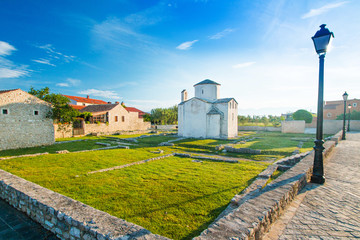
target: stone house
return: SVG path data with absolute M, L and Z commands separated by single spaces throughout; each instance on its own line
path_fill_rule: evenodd
M 140 118 L 138 112 L 133 112 L 129 111 L 120 104 L 118 103 L 113 104 L 109 103 L 107 104 L 93 105 L 89 105 L 80 110 L 80 112 L 91 112 L 93 116 L 90 118 L 92 124 L 85 124 L 85 134 L 94 133 L 108 133 L 110 134 L 123 131 L 131 131 L 146 130 L 150 128 L 151 126 L 150 122 L 144 122 L 142 118 Z
M 238 102 L 233 98 L 219 98 L 219 90 L 220 84 L 208 79 L 205 80 L 194 85 L 195 91 L 195 97 L 187 100 L 187 91 L 183 90 L 181 93 L 181 102 L 178 106 L 178 135 L 183 137 L 210 138 L 232 138 L 237 136 L 238 128 Z
M 343 114 L 344 112 L 344 101 L 342 100 L 338 100 L 334 101 L 326 101 L 324 105 L 324 111 L 323 116 L 324 120 L 335 120 L 337 116 Z M 360 111 L 360 100 L 355 98 L 356 99 L 348 99 L 346 103 L 347 106 L 348 107 L 349 103 L 351 105 L 350 112 L 356 111 Z M 348 113 L 349 109 L 348 108 L 346 109 L 346 113 Z
M 141 118 L 143 118 L 147 113 L 140 110 L 134 107 L 125 107 L 125 109 L 129 112 L 133 112 L 138 113 L 138 117 Z
M 53 120 L 47 117 L 52 105 L 20 89 L 15 89 L 13 90 L 0 90 L 0 150 L 13 149 L 46 145 L 50 145 L 54 143 L 54 133 Z

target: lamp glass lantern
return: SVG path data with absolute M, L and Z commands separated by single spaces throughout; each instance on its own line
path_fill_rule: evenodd
M 348 97 L 348 95 L 346 91 L 342 96 L 343 96 L 343 100 L 346 101 L 347 101 Z
M 332 39 L 334 38 L 334 34 L 328 30 L 325 26 L 326 26 L 326 24 L 322 24 L 320 27 L 320 28 L 312 38 L 312 39 L 314 43 L 315 49 L 318 54 L 325 54 L 328 50 L 328 49 L 331 44 Z

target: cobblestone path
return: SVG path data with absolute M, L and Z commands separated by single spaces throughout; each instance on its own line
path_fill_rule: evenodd
M 325 173 L 326 181 L 324 185 L 308 184 L 285 211 L 283 215 L 272 227 L 269 232 L 264 238 L 268 240 L 279 239 L 353 239 L 360 238 L 360 133 L 348 132 L 346 141 L 341 141 L 325 164 Z
M 0 240 L 57 240 L 57 238 L 50 232 L 44 229 L 41 225 L 36 223 L 29 218 L 23 213 L 17 210 L 12 207 L 6 202 L 0 199 Z

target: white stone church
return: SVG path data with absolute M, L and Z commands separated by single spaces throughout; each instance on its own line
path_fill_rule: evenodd
M 187 91 L 183 90 L 181 93 L 181 102 L 178 106 L 178 135 L 183 137 L 206 138 L 232 138 L 237 136 L 238 128 L 238 123 L 237 119 L 238 111 L 238 102 L 233 98 L 219 98 L 219 90 L 220 84 L 208 79 L 205 80 L 194 85 L 195 91 L 195 97 L 187 100 Z

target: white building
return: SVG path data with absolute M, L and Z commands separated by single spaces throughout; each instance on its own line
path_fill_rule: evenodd
M 187 97 L 187 91 L 183 90 L 181 93 L 181 102 L 178 106 L 178 132 L 179 136 L 201 138 L 232 138 L 237 136 L 238 128 L 238 123 L 237 119 L 238 111 L 238 104 L 234 98 L 219 98 L 219 90 L 220 84 L 208 79 L 205 80 L 194 85 L 195 91 L 195 97 L 188 100 Z

